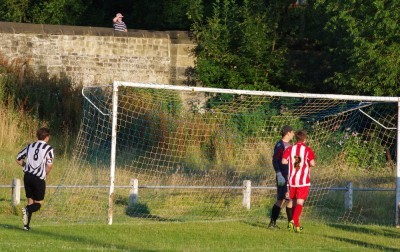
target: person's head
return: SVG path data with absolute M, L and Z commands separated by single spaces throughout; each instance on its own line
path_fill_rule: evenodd
M 117 13 L 116 16 L 119 22 L 120 21 L 121 21 L 123 17 L 124 16 L 120 13 Z
M 305 142 L 307 138 L 307 131 L 303 129 L 302 130 L 296 131 L 295 135 L 297 143 L 298 142 Z
M 287 125 L 286 125 L 282 127 L 281 132 L 281 136 L 284 137 L 290 135 L 288 134 L 292 135 L 288 137 L 293 137 L 293 128 L 291 126 Z
M 37 139 L 40 140 L 44 141 L 50 137 L 50 130 L 47 128 L 43 128 L 45 127 L 38 129 L 37 132 Z

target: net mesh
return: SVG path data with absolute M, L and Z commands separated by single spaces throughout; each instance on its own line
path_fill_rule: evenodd
M 322 97 L 306 98 L 189 91 L 185 90 L 155 89 L 149 84 L 147 88 L 119 86 L 118 101 L 115 190 L 112 196 L 113 203 L 110 209 L 109 198 L 112 122 L 112 87 L 87 87 L 82 91 L 85 97 L 83 118 L 73 157 L 60 185 L 52 191 L 40 215 L 48 220 L 65 221 L 107 221 L 109 210 L 113 211 L 113 222 L 139 221 L 144 219 L 185 221 L 190 220 L 216 220 L 243 219 L 264 222 L 269 219 L 269 212 L 276 199 L 275 174 L 272 164 L 272 156 L 275 143 L 281 138 L 280 129 L 285 123 L 296 129 L 307 129 L 309 137 L 307 143 L 316 153 L 317 166 L 312 169 L 311 179 L 312 187 L 304 208 L 302 218 L 312 220 L 324 220 L 337 222 L 393 224 L 395 197 L 395 165 L 397 103 L 331 99 Z M 250 206 L 245 194 L 244 181 L 251 181 Z M 349 204 L 347 187 L 351 181 L 353 200 Z M 137 179 L 139 187 L 137 193 L 133 188 L 133 179 Z

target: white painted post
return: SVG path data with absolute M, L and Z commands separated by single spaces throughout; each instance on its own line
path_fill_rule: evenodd
M 115 177 L 116 159 L 116 155 L 117 133 L 117 123 L 118 101 L 118 86 L 115 81 L 113 84 L 112 108 L 112 115 L 111 144 L 110 177 L 109 199 L 108 220 L 108 224 L 111 225 L 113 221 L 114 197 Z
M 244 180 L 243 183 L 244 188 L 243 191 L 243 207 L 247 208 L 245 209 L 250 209 L 251 207 L 251 181 L 249 180 Z
M 12 181 L 12 206 L 15 207 L 19 205 L 20 203 L 21 187 L 21 183 L 20 179 L 18 179 L 14 178 Z
M 353 204 L 353 187 L 352 182 L 348 182 L 347 186 L 346 187 L 345 200 L 345 209 L 348 210 L 352 210 Z
M 135 179 L 131 178 L 130 183 L 130 191 L 129 202 L 129 206 L 134 206 L 132 205 L 137 204 L 138 200 L 138 179 Z

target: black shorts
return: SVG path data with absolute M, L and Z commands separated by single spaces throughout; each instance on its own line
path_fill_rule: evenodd
M 277 186 L 277 200 L 285 200 L 283 199 L 289 200 L 288 186 L 286 185 L 282 186 Z
M 288 187 L 287 185 L 281 186 L 278 185 L 278 182 L 276 178 L 277 190 L 277 200 L 284 200 L 284 199 L 288 200 L 290 199 L 289 194 Z M 286 181 L 287 184 L 287 175 L 283 175 Z
M 24 175 L 24 184 L 26 197 L 37 201 L 41 201 L 44 199 L 46 186 L 45 180 L 40 179 L 39 177 L 32 174 L 26 172 Z

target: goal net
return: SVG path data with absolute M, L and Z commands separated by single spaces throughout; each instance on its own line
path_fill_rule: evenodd
M 310 194 L 304 206 L 302 219 L 339 222 L 393 224 L 399 197 L 396 191 L 396 162 L 398 107 L 396 98 L 344 96 L 233 90 L 193 87 L 115 82 L 113 86 L 87 87 L 83 89 L 84 103 L 83 117 L 72 161 L 64 172 L 62 182 L 49 197 L 41 213 L 42 217 L 59 221 L 105 221 L 111 217 L 114 222 L 161 220 L 169 221 L 243 219 L 265 223 L 269 220 L 269 213 L 276 199 L 275 174 L 271 161 L 275 143 L 281 138 L 280 131 L 283 125 L 290 125 L 295 129 L 306 129 L 309 136 L 307 143 L 316 153 L 316 167 L 312 168 Z M 287 218 L 282 210 L 282 221 Z

